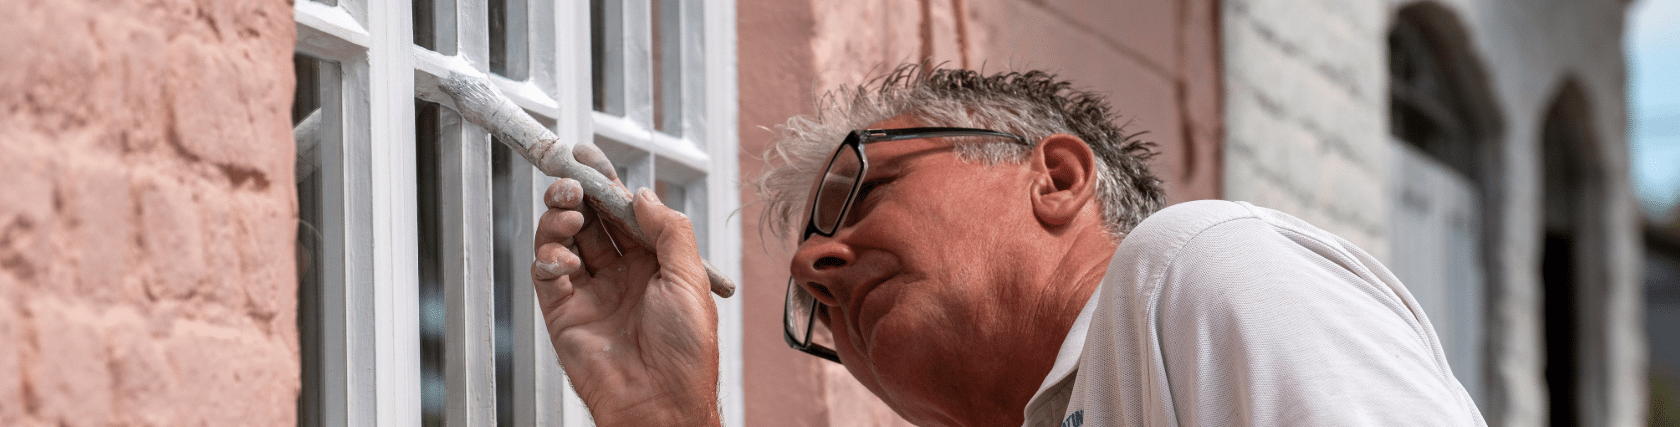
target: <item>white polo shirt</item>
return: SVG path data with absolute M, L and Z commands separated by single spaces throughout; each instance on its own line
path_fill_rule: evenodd
M 1240 202 L 1199 201 L 1174 205 L 1147 218 L 1119 246 L 1100 285 L 1065 338 L 1053 368 L 1025 409 L 1026 426 L 1333 426 L 1396 425 L 1486 426 L 1477 408 L 1451 372 L 1430 322 L 1407 290 L 1382 264 L 1349 242 L 1288 215 Z

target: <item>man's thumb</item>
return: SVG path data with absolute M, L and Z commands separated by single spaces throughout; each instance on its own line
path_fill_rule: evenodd
M 703 275 L 698 267 L 700 262 L 694 233 L 689 218 L 685 215 L 664 205 L 651 190 L 645 188 L 636 193 L 635 214 L 644 234 L 651 242 L 662 269 L 670 271 L 679 271 L 686 276 L 692 274 L 697 276 L 699 281 L 704 281 Z

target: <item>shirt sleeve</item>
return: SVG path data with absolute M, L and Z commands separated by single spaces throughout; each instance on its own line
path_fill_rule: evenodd
M 1448 368 L 1439 344 L 1421 311 L 1387 270 L 1349 243 L 1315 229 L 1299 229 L 1251 217 L 1220 223 L 1191 238 L 1168 265 L 1157 294 L 1153 320 L 1174 409 L 1182 425 L 1482 425 L 1473 405 Z
M 1486 425 L 1472 401 L 1453 375 L 1426 316 L 1396 278 L 1372 257 L 1346 241 L 1282 213 L 1233 202 L 1209 201 L 1178 205 L 1153 215 L 1128 236 L 1112 259 L 1083 354 L 1068 412 L 1086 425 L 1209 426 Z

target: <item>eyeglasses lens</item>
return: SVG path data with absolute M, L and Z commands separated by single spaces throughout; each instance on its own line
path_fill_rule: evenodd
M 813 203 L 812 218 L 813 224 L 823 233 L 833 233 L 838 227 L 848 199 L 857 185 L 862 166 L 862 158 L 855 145 L 847 143 L 839 149 L 831 160 L 818 187 Z
M 811 326 L 814 310 L 815 298 L 797 284 L 794 280 L 790 279 L 786 293 L 787 299 L 785 303 L 784 321 L 787 333 L 801 346 L 808 345 L 811 340 Z

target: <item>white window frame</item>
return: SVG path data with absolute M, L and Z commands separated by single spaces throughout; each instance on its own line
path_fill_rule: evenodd
M 451 68 L 466 66 L 489 74 L 485 0 L 454 0 L 457 55 L 448 57 L 414 46 L 409 0 L 339 0 L 337 5 L 298 0 L 294 5 L 298 52 L 339 65 L 336 101 L 331 139 L 321 144 L 325 214 L 323 264 L 330 275 L 322 293 L 321 362 L 322 426 L 414 426 L 421 422 L 416 194 L 414 100 L 421 99 L 449 105 L 428 87 Z M 576 0 L 526 0 L 530 73 L 520 82 L 492 75 L 493 84 L 565 139 L 596 141 L 625 173 L 626 185 L 653 187 L 655 180 L 673 181 L 689 195 L 682 206 L 694 221 L 703 251 L 715 267 L 740 282 L 740 223 L 725 221 L 738 208 L 734 1 L 665 0 L 681 27 L 679 83 L 681 125 L 678 137 L 654 131 L 650 85 L 622 84 L 606 89 L 623 95 L 625 116 L 592 111 L 590 3 Z M 445 242 L 462 250 L 445 254 L 446 297 L 450 306 L 448 324 L 449 426 L 488 426 L 496 423 L 493 348 L 485 334 L 493 337 L 488 133 L 463 122 L 443 137 L 484 143 L 461 143 L 459 152 L 439 153 L 457 169 L 443 171 L 444 187 L 458 190 L 464 201 L 455 211 L 443 211 Z M 533 307 L 516 313 L 515 424 L 576 427 L 591 424 L 582 404 L 567 385 L 553 353 L 526 273 L 523 287 L 515 286 L 515 304 Z M 742 424 L 740 297 L 718 302 L 722 412 L 727 425 Z M 649 0 L 623 0 L 624 38 L 620 81 L 651 82 L 649 21 Z M 521 226 L 527 237 L 542 209 L 541 193 L 552 180 L 531 169 L 530 198 L 515 210 L 528 213 Z

